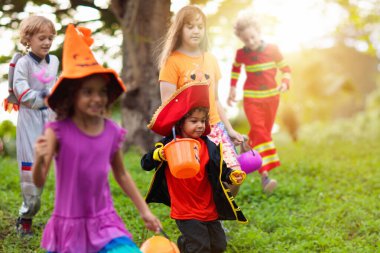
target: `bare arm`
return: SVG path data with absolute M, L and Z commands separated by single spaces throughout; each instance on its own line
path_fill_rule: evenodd
M 235 106 L 233 105 L 237 102 L 236 97 L 236 88 L 235 86 L 231 86 L 230 89 L 229 95 L 227 100 L 227 104 L 230 106 Z
M 221 104 L 218 97 L 218 84 L 216 81 L 215 88 L 215 97 L 217 109 L 221 120 L 225 126 L 226 130 L 227 130 L 228 134 L 235 145 L 239 145 L 244 141 L 243 136 L 234 130 L 227 117 L 225 113 L 224 109 Z
M 127 196 L 129 196 L 135 205 L 145 223 L 146 227 L 150 230 L 155 232 L 159 232 L 162 227 L 160 222 L 151 212 L 148 206 L 145 201 L 141 195 L 132 178 L 129 173 L 125 170 L 124 165 L 122 159 L 122 154 L 120 150 L 114 155 L 112 162 L 112 167 L 114 176 L 117 182 Z
M 174 84 L 167 82 L 162 82 L 161 80 L 160 84 L 160 88 L 161 102 L 163 102 L 167 100 L 177 89 L 177 86 Z
M 281 82 L 277 89 L 280 92 L 286 92 L 289 88 L 289 86 L 291 78 L 291 71 L 290 67 L 286 61 L 284 59 L 282 54 L 279 50 L 278 47 L 275 47 L 274 55 L 277 67 L 281 71 L 282 75 Z
M 55 134 L 53 130 L 49 128 L 47 128 L 44 134 L 37 139 L 35 145 L 35 160 L 33 164 L 32 173 L 34 183 L 37 187 L 41 187 L 45 184 L 46 180 L 50 167 L 53 156 L 57 148 L 57 140 Z

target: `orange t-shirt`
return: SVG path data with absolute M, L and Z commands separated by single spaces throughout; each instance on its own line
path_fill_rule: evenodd
M 205 142 L 201 139 L 197 139 L 201 145 L 199 152 L 200 160 L 200 171 L 194 177 L 185 179 L 180 179 L 173 176 L 168 167 L 165 171 L 165 175 L 171 200 L 171 218 L 181 220 L 194 219 L 202 221 L 211 221 L 219 219 L 215 203 L 213 198 L 212 187 L 209 181 L 205 167 L 209 160 L 208 150 Z
M 216 85 L 221 76 L 220 70 L 217 62 L 214 56 L 206 51 L 202 56 L 195 57 L 189 56 L 175 50 L 168 58 L 166 63 L 159 73 L 159 81 L 162 81 L 174 84 L 179 88 L 190 82 L 197 81 L 206 81 L 209 85 L 210 111 L 210 124 L 213 125 L 221 121 L 217 111 L 215 98 L 217 90 Z

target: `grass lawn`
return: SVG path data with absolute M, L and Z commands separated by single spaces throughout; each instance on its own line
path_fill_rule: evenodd
M 261 192 L 261 183 L 257 173 L 249 174 L 236 199 L 237 202 L 250 222 L 246 226 L 232 221 L 222 223 L 228 231 L 228 252 L 350 252 L 354 253 L 365 252 L 380 252 L 380 143 L 374 138 L 342 138 L 331 136 L 318 138 L 305 134 L 298 143 L 291 143 L 286 136 L 277 135 L 275 139 L 283 165 L 270 174 L 279 181 L 279 186 L 273 195 L 267 196 Z M 15 160 L 0 158 L 0 252 L 44 252 L 38 248 L 42 230 L 53 209 L 54 191 L 54 178 L 51 172 L 42 197 L 42 208 L 34 220 L 34 236 L 30 238 L 19 238 L 15 232 L 15 221 L 21 200 L 18 174 Z M 115 181 L 111 177 L 111 183 L 115 207 L 134 236 L 134 239 L 139 246 L 148 237 L 152 236 L 152 232 L 146 232 L 135 208 L 116 185 Z M 143 195 L 147 191 L 152 173 L 143 171 L 139 166 L 140 155 L 133 150 L 125 155 L 125 162 Z M 168 217 L 169 209 L 162 205 L 152 205 L 152 210 L 161 220 L 168 235 L 175 241 L 178 235 L 175 223 Z

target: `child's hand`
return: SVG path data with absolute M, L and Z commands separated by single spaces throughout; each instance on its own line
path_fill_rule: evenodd
M 229 96 L 227 102 L 227 103 L 229 106 L 233 106 L 235 102 L 236 103 L 237 102 L 236 97 L 236 87 L 231 87 L 230 90 Z
M 161 222 L 160 222 L 158 218 L 156 218 L 150 211 L 146 212 L 146 213 L 141 215 L 142 218 L 145 224 L 146 228 L 156 233 L 159 233 L 162 228 Z
M 48 153 L 48 151 L 47 138 L 45 136 L 41 136 L 37 138 L 35 145 L 35 151 L 36 157 L 40 157 L 41 158 L 45 157 Z
M 239 133 L 232 129 L 228 132 L 228 134 L 235 146 L 239 145 L 244 142 L 244 137 Z
M 289 89 L 287 84 L 285 83 L 281 83 L 281 85 L 277 87 L 277 90 L 282 93 L 283 92 L 287 91 Z
M 246 177 L 246 173 L 244 171 L 240 170 L 233 170 L 230 175 L 229 177 L 233 185 L 239 185 L 243 183 Z
M 163 148 L 164 148 L 162 143 L 157 143 L 156 146 L 156 148 L 153 153 L 153 159 L 157 161 L 161 161 L 160 162 L 164 160 L 165 162 L 166 160 L 166 158 L 165 153 Z

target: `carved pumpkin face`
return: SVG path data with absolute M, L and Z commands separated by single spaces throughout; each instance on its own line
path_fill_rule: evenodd
M 166 238 L 162 236 L 152 236 L 152 237 L 148 239 L 141 245 L 140 250 L 144 253 L 164 252 L 171 253 L 178 253 L 180 252 L 176 244 L 175 244 Z
M 103 74 L 109 77 L 110 79 L 107 85 L 109 90 L 108 96 L 109 103 L 111 103 L 126 90 L 124 85 L 115 70 L 106 68 L 99 64 L 95 58 L 90 48 L 93 41 L 91 37 L 91 30 L 84 27 L 76 27 L 72 24 L 69 24 L 66 30 L 65 41 L 64 40 L 63 50 L 62 73 L 55 85 L 54 85 L 48 98 L 48 105 L 54 110 L 63 102 L 66 86 L 71 83 L 73 79 L 81 79 L 96 74 Z

